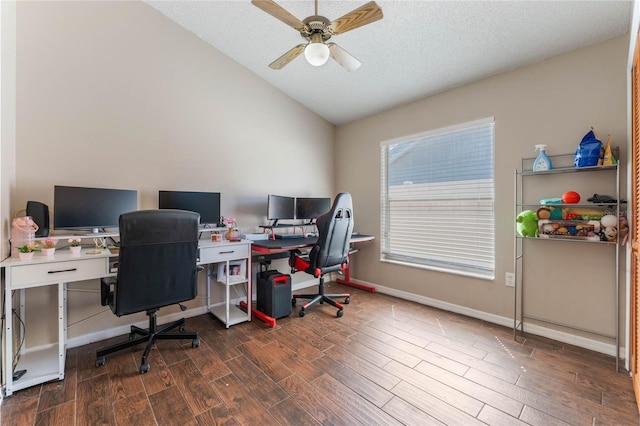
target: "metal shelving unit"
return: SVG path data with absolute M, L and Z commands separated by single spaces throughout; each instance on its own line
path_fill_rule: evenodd
M 514 267 L 515 280 L 514 303 L 514 321 L 513 325 L 514 339 L 516 339 L 518 330 L 524 331 L 525 320 L 531 320 L 610 339 L 615 342 L 616 352 L 616 370 L 619 370 L 620 346 L 619 323 L 619 305 L 620 287 L 619 276 L 620 254 L 620 242 L 595 241 L 580 239 L 522 237 L 514 231 Z M 524 276 L 525 246 L 531 242 L 535 244 L 541 241 L 561 241 L 574 243 L 608 245 L 615 250 L 615 263 L 613 279 L 615 283 L 615 333 L 611 335 L 582 327 L 542 318 L 525 312 L 524 294 L 525 287 Z M 523 158 L 520 170 L 514 170 L 514 218 L 524 210 L 546 207 L 565 208 L 573 207 L 597 209 L 613 211 L 618 218 L 623 212 L 621 207 L 623 203 L 620 199 L 620 188 L 619 149 L 614 147 L 613 152 L 618 164 L 610 166 L 598 166 L 577 168 L 573 166 L 574 154 L 549 155 L 554 166 L 553 170 L 543 171 L 532 171 L 534 158 Z M 583 173 L 602 173 L 602 179 L 608 179 L 615 188 L 615 203 L 592 203 L 558 204 L 543 205 L 539 202 L 533 202 L 525 197 L 524 180 L 543 176 L 567 174 L 581 174 Z

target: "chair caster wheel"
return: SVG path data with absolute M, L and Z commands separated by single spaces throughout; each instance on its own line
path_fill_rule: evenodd
M 106 360 L 104 356 L 103 357 L 97 358 L 95 363 L 96 367 L 99 367 L 105 364 L 106 362 Z
M 292 302 L 292 307 L 295 307 L 297 304 L 297 300 L 294 298 L 293 297 L 291 304 Z
M 146 363 L 141 364 L 140 369 L 140 373 L 143 374 L 149 371 L 150 370 L 150 366 L 149 364 L 145 362 Z
M 350 302 L 350 297 L 346 297 L 343 303 L 345 304 L 349 304 Z
M 184 333 L 186 329 L 184 325 L 180 325 L 182 326 L 179 326 L 179 332 Z
M 306 316 L 305 315 L 305 312 L 302 308 L 299 312 L 299 316 L 302 317 Z
M 193 339 L 192 342 L 192 348 L 197 348 L 200 346 L 200 342 L 199 339 Z
M 337 314 L 338 319 L 339 318 L 343 316 L 343 310 L 341 309 L 339 311 L 338 309 L 336 316 Z

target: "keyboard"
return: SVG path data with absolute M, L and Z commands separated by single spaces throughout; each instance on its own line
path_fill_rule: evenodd
M 300 234 L 276 234 L 275 237 L 277 239 L 299 239 L 304 238 L 304 236 Z

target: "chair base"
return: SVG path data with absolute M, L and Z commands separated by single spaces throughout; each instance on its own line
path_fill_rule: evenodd
M 326 303 L 332 305 L 338 309 L 336 316 L 341 318 L 343 315 L 343 305 L 333 299 L 340 298 L 344 298 L 344 304 L 350 304 L 350 293 L 330 294 L 326 294 L 325 291 L 324 279 L 320 276 L 319 291 L 315 294 L 292 294 L 292 305 L 294 306 L 298 303 L 295 301 L 299 298 L 304 299 L 310 299 L 308 302 L 301 306 L 299 313 L 299 317 L 304 317 L 307 308 L 316 304 L 322 304 Z
M 104 365 L 106 361 L 105 356 L 112 353 L 144 343 L 147 343 L 143 353 L 139 371 L 144 374 L 149 371 L 150 367 L 147 359 L 151 349 L 157 339 L 192 339 L 192 347 L 197 348 L 200 343 L 197 332 L 184 332 L 184 326 L 185 322 L 184 318 L 166 325 L 159 329 L 157 327 L 157 322 L 156 311 L 146 312 L 149 317 L 149 329 L 147 330 L 132 325 L 128 341 L 119 343 L 100 349 L 96 350 L 96 367 Z M 172 329 L 179 327 L 179 332 L 170 332 Z

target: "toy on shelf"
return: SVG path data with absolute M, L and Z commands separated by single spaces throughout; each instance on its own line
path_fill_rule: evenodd
M 616 216 L 612 214 L 608 214 L 603 216 L 600 222 L 601 222 L 603 229 L 602 236 L 601 240 L 611 242 L 617 242 L 621 230 L 622 232 L 623 230 L 625 238 L 628 233 L 628 226 L 625 218 L 621 217 L 620 220 L 620 232 L 618 226 L 618 220 Z
M 517 231 L 520 236 L 525 237 L 538 237 L 538 217 L 535 211 L 529 210 L 525 210 L 518 214 L 516 219 L 517 225 Z
M 562 202 L 565 204 L 574 204 L 579 203 L 580 199 L 581 199 L 580 194 L 574 191 L 568 191 L 563 194 L 562 198 Z
M 539 226 L 539 237 L 544 238 L 575 239 L 595 241 L 599 241 L 600 223 L 596 221 L 572 220 L 541 220 L 538 222 Z
M 537 216 L 539 220 L 543 219 L 547 219 L 558 220 L 562 218 L 563 209 L 554 207 L 540 207 L 536 212 Z

